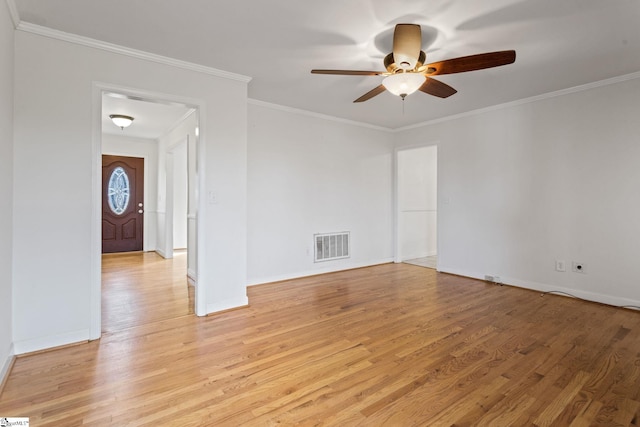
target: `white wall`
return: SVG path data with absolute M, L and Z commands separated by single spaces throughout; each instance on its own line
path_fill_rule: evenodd
M 163 94 L 167 100 L 189 100 L 201 107 L 198 183 L 204 193 L 214 189 L 219 193 L 219 202 L 214 209 L 204 203 L 199 206 L 198 288 L 196 292 L 196 310 L 199 315 L 246 304 L 246 162 L 247 80 L 227 78 L 46 37 L 25 31 L 16 31 L 14 180 L 15 184 L 14 249 L 14 340 L 16 354 L 93 338 L 99 327 L 99 310 L 95 306 L 99 293 L 92 284 L 99 283 L 99 242 L 97 166 L 100 149 L 92 145 L 100 112 L 99 87 L 130 88 L 133 93 Z
M 393 257 L 393 145 L 391 133 L 383 131 L 272 108 L 253 103 L 249 105 L 248 194 L 248 279 L 250 284 L 262 283 L 280 279 L 392 261 Z M 351 257 L 347 259 L 313 263 L 313 235 L 317 233 L 336 232 L 351 231 Z
M 13 316 L 12 303 L 12 266 L 13 184 L 13 114 L 14 46 L 14 28 L 6 2 L 0 2 L 0 201 L 0 265 L 0 301 L 2 306 L 0 310 L 0 384 L 7 372 L 13 354 L 12 337 Z
M 144 212 L 143 247 L 144 251 L 154 251 L 156 248 L 157 224 L 157 218 L 158 210 L 157 205 L 158 155 L 158 144 L 155 140 L 151 140 L 139 138 L 132 138 L 110 134 L 102 134 L 102 153 L 114 155 L 144 158 Z
M 439 177 L 439 270 L 480 278 L 486 275 L 499 275 L 504 283 L 541 290 L 561 290 L 581 297 L 612 304 L 640 304 L 640 262 L 640 143 L 640 105 L 638 101 L 640 78 L 586 90 L 446 121 L 402 132 L 398 146 L 407 145 L 426 134 L 438 141 Z M 571 261 L 586 263 L 586 274 L 571 272 Z M 564 260 L 569 267 L 567 272 L 555 272 L 555 260 Z
M 436 255 L 437 251 L 437 145 L 423 147 L 401 150 L 397 152 L 398 181 L 397 185 L 398 221 L 399 261 Z

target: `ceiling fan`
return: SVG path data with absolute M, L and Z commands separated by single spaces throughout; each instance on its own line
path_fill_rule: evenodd
M 355 100 L 356 103 L 366 101 L 387 90 L 403 99 L 408 95 L 418 90 L 425 93 L 442 98 L 446 98 L 456 93 L 456 89 L 430 76 L 466 72 L 506 65 L 515 62 L 516 54 L 514 50 L 509 50 L 485 53 L 455 58 L 437 62 L 425 64 L 426 58 L 425 52 L 421 50 L 422 36 L 420 25 L 412 24 L 397 24 L 394 29 L 393 42 L 393 52 L 388 54 L 384 59 L 384 65 L 387 71 L 367 71 L 314 69 L 310 72 L 314 74 L 323 74 L 369 76 L 381 75 L 386 77 L 380 85 Z

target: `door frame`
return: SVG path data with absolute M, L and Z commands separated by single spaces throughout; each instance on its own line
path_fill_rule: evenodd
M 102 332 L 101 315 L 102 303 L 101 256 L 102 175 L 102 98 L 105 93 L 114 93 L 133 99 L 161 103 L 178 104 L 195 109 L 198 129 L 198 136 L 195 141 L 196 147 L 196 189 L 195 194 L 203 194 L 205 186 L 204 147 L 206 132 L 205 114 L 206 104 L 203 100 L 176 96 L 126 87 L 102 82 L 92 82 L 92 139 L 91 143 L 92 159 L 92 192 L 91 231 L 90 235 L 91 249 L 90 320 L 89 340 L 100 339 Z M 195 282 L 195 313 L 199 316 L 206 316 L 206 299 L 205 288 L 201 279 Z M 196 277 L 202 277 L 200 260 L 204 253 L 203 243 L 201 239 L 196 239 Z M 204 205 L 203 198 L 197 198 L 196 203 L 196 214 L 204 211 Z M 196 215 L 196 230 L 203 230 L 202 215 Z
M 156 249 L 166 260 L 174 257 L 174 224 L 175 214 L 174 212 L 176 204 L 174 182 L 176 173 L 180 167 L 184 167 L 183 171 L 187 172 L 187 186 L 189 189 L 189 163 L 188 156 L 189 134 L 169 143 L 165 151 L 165 168 L 166 174 L 165 178 L 166 182 L 165 187 L 165 208 L 164 235 L 164 246 Z M 186 164 L 178 165 L 175 160 L 175 150 L 183 146 L 187 151 Z M 187 215 L 184 219 L 188 221 L 189 211 L 188 213 L 190 191 L 188 189 L 187 194 Z M 189 258 L 189 249 L 186 254 Z
M 442 182 L 441 181 L 441 167 L 440 146 L 439 141 L 428 142 L 397 147 L 394 150 L 394 202 L 394 262 L 399 263 L 403 262 L 402 258 L 400 237 L 402 228 L 399 194 L 400 190 L 399 167 L 399 152 L 423 148 L 433 146 L 437 147 L 437 188 L 438 198 L 440 198 Z M 437 240 L 436 245 L 438 255 L 441 247 L 440 228 L 440 207 L 438 202 L 438 213 L 436 219 L 436 224 Z M 439 260 L 436 265 L 439 266 Z

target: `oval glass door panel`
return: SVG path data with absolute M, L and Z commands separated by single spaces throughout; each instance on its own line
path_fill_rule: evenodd
M 126 172 L 122 167 L 118 166 L 112 171 L 108 184 L 108 201 L 109 207 L 114 214 L 119 215 L 123 214 L 128 205 L 130 197 L 130 187 L 129 178 Z

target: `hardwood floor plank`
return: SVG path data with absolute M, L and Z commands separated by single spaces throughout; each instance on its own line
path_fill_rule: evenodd
M 589 400 L 584 404 L 583 408 L 571 422 L 569 427 L 586 427 L 591 426 L 595 424 L 595 420 L 598 414 L 602 407 L 602 403 L 593 400 Z
M 250 307 L 198 319 L 192 312 L 192 289 L 186 284 L 184 259 L 167 260 L 141 255 L 112 257 L 104 262 L 105 334 L 97 341 L 17 358 L 0 397 L 0 415 L 28 416 L 33 426 L 76 425 L 166 425 L 168 421 L 186 426 L 289 425 L 345 426 L 396 425 L 493 425 L 638 425 L 640 402 L 640 313 L 582 301 L 447 275 L 413 265 L 389 264 L 248 288 Z
M 579 392 L 590 378 L 590 374 L 580 371 L 564 389 L 558 394 L 557 398 L 551 400 L 550 404 L 545 407 L 543 411 L 539 413 L 533 421 L 535 425 L 541 426 L 550 426 Z
M 510 380 L 503 376 L 496 376 L 491 383 L 482 386 L 476 387 L 467 395 L 465 399 L 461 399 L 457 402 L 446 407 L 436 415 L 430 419 L 429 424 L 434 427 L 442 426 L 447 427 L 452 425 L 459 426 L 465 426 L 470 425 L 484 416 L 489 408 L 493 407 L 505 397 L 501 390 L 508 384 Z

